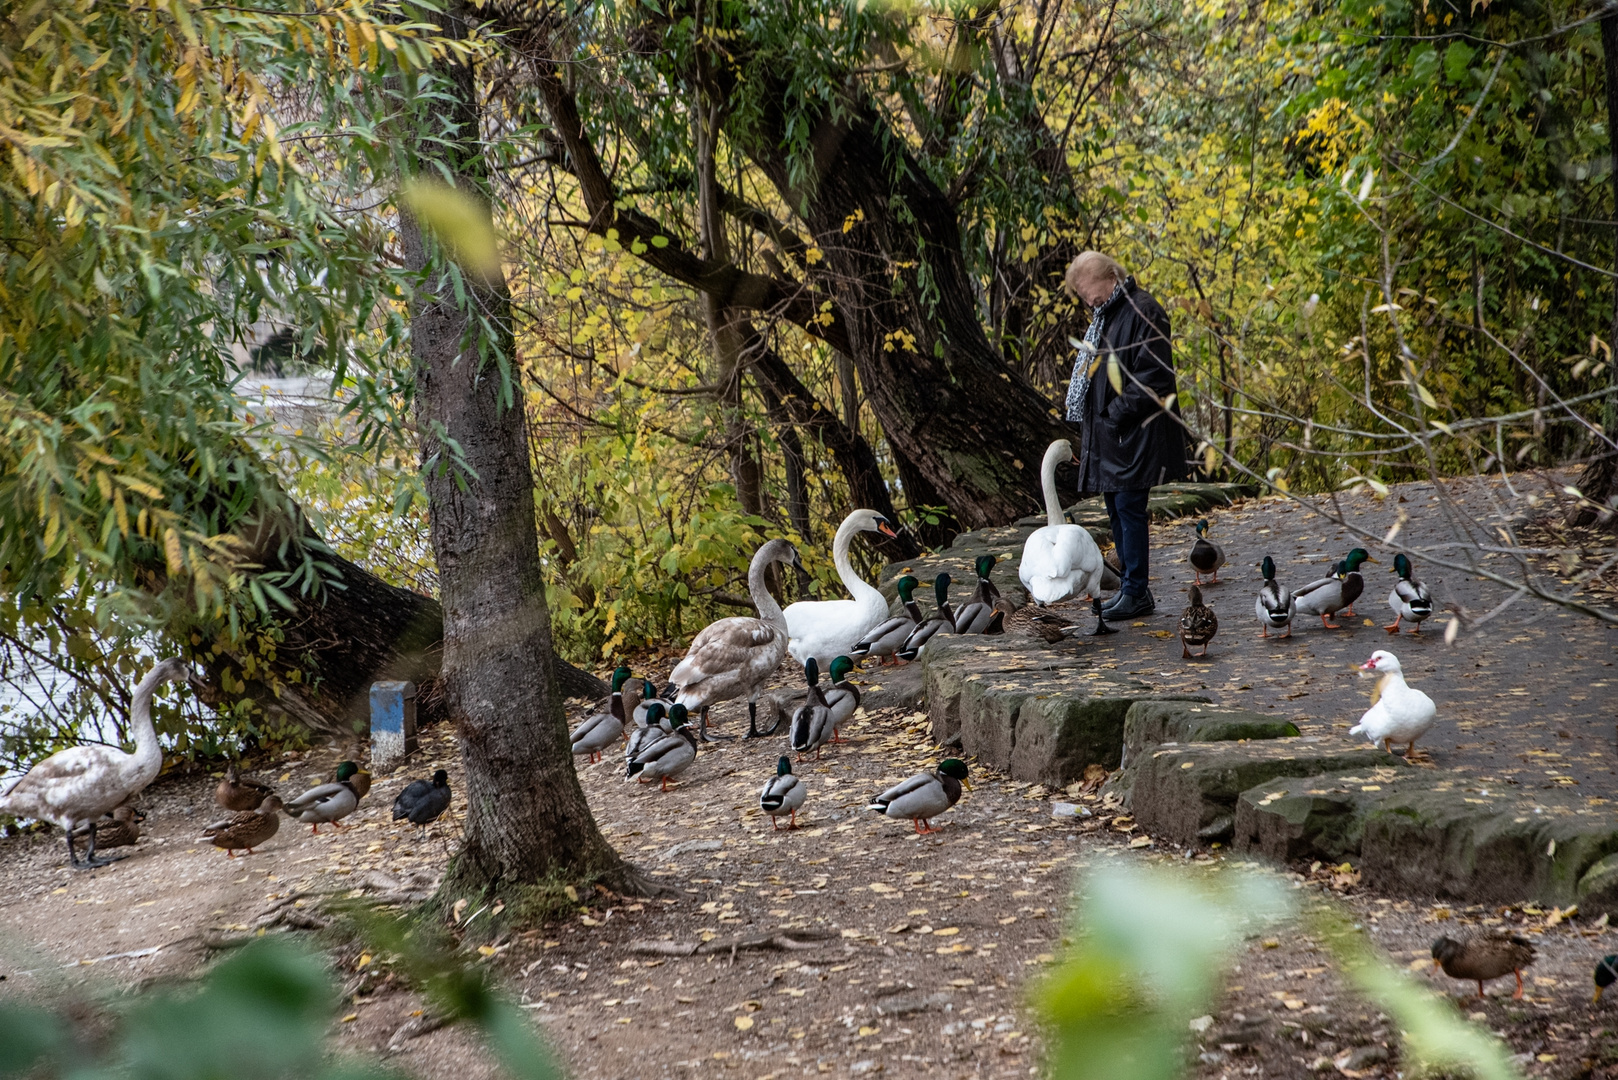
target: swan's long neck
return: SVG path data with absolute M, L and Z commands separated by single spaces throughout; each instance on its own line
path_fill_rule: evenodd
M 750 596 L 761 620 L 785 633 L 787 624 L 783 612 L 776 600 L 767 588 L 765 578 L 767 567 L 774 560 L 762 551 L 754 559 L 750 567 L 748 577 L 748 587 Z
M 834 563 L 842 582 L 854 599 L 870 603 L 873 595 L 880 600 L 882 607 L 886 610 L 887 602 L 878 590 L 858 576 L 850 558 L 851 545 L 855 534 L 860 530 L 852 520 L 845 520 L 834 538 L 833 553 Z
M 130 765 L 135 772 L 153 771 L 161 765 L 162 754 L 151 712 L 152 701 L 158 686 L 170 679 L 159 669 L 155 668 L 136 686 L 132 699 L 129 715 L 136 746 Z
M 1048 525 L 1057 526 L 1067 523 L 1061 507 L 1060 500 L 1056 484 L 1056 473 L 1061 455 L 1059 452 L 1047 452 L 1042 465 L 1041 477 L 1048 518 Z

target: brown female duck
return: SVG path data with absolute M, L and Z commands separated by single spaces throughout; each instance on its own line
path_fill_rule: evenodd
M 1444 936 L 1433 942 L 1432 950 L 1435 966 L 1454 978 L 1477 982 L 1479 999 L 1484 996 L 1484 982 L 1509 974 L 1515 974 L 1517 984 L 1513 999 L 1523 998 L 1522 969 L 1533 963 L 1536 957 L 1535 947 L 1524 938 L 1501 930 L 1478 934 L 1461 941 Z
M 256 809 L 267 796 L 275 792 L 268 785 L 256 780 L 240 778 L 236 764 L 229 763 L 224 778 L 215 790 L 215 801 L 221 808 L 234 811 L 247 811 Z
M 256 810 L 238 812 L 230 818 L 206 826 L 203 836 L 215 846 L 225 850 L 228 857 L 234 857 L 234 849 L 244 849 L 251 855 L 253 848 L 264 843 L 276 834 L 279 828 L 282 800 L 272 792 L 260 804 Z

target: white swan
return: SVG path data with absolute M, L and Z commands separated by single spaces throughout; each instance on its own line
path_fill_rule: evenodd
M 1363 677 L 1376 676 L 1378 681 L 1373 692 L 1371 706 L 1363 715 L 1358 725 L 1350 729 L 1350 735 L 1362 734 L 1374 745 L 1379 745 L 1386 751 L 1391 752 L 1391 742 L 1407 743 L 1406 758 L 1410 759 L 1414 753 L 1414 743 L 1432 728 L 1436 720 L 1436 705 L 1427 694 L 1408 685 L 1404 678 L 1399 660 L 1388 651 L 1378 650 L 1360 667 Z
M 156 778 L 162 766 L 162 754 L 151 716 L 151 702 L 158 686 L 164 682 L 192 680 L 186 661 L 172 657 L 157 663 L 134 689 L 129 715 L 136 746 L 133 754 L 105 745 L 76 746 L 59 752 L 34 765 L 0 800 L 0 812 L 49 821 L 62 827 L 67 834 L 70 865 L 77 870 L 106 865 L 111 860 L 95 858 L 95 825 L 103 815 L 139 793 Z M 73 830 L 80 825 L 89 825 L 89 842 L 84 863 L 79 862 L 72 844 Z
M 871 630 L 888 619 L 889 605 L 882 593 L 857 575 L 848 554 L 855 533 L 874 530 L 892 538 L 896 533 L 885 517 L 869 508 L 850 512 L 838 529 L 833 543 L 833 559 L 840 577 L 852 600 L 800 601 L 789 605 L 784 611 L 790 640 L 788 650 L 800 666 L 812 657 L 826 671 L 838 655 L 852 655 L 856 647 Z
M 1077 597 L 1099 598 L 1105 563 L 1100 550 L 1085 528 L 1067 522 L 1060 505 L 1055 479 L 1058 464 L 1073 459 L 1071 444 L 1063 438 L 1051 444 L 1044 457 L 1041 476 L 1049 524 L 1036 530 L 1026 541 L 1019 571 L 1020 580 L 1036 603 L 1046 605 Z

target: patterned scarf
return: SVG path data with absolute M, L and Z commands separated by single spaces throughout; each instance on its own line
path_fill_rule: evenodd
M 1084 417 L 1084 407 L 1094 373 L 1098 365 L 1097 358 L 1105 321 L 1104 313 L 1125 291 L 1128 279 L 1118 282 L 1107 300 L 1093 309 L 1091 321 L 1082 342 L 1077 343 L 1075 360 L 1066 399 L 1066 419 L 1071 422 L 1083 423 Z

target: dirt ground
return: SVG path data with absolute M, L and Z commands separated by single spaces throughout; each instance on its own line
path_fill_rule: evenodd
M 785 747 L 783 738 L 709 746 L 670 792 L 624 782 L 620 753 L 579 770 L 599 825 L 620 850 L 676 891 L 670 900 L 583 896 L 575 918 L 488 944 L 478 933 L 479 911 L 463 910 L 459 930 L 520 1000 L 574 1077 L 792 1076 L 1009 1077 L 1037 1073 L 1041 1041 L 1026 1004 L 1031 981 L 1061 953 L 1068 900 L 1086 868 L 1114 859 L 1220 861 L 1223 852 L 1186 852 L 1147 837 L 1091 792 L 1033 787 L 973 766 L 972 788 L 931 837 L 862 810 L 875 793 L 940 759 L 919 706 L 918 668 L 866 672 L 867 710 L 822 758 L 799 766 L 811 792 L 797 832 L 774 832 L 756 795 Z M 213 776 L 177 771 L 146 792 L 147 834 L 126 860 L 89 874 L 68 871 L 59 833 L 0 839 L 0 993 L 35 997 L 77 984 L 121 989 L 196 971 L 216 938 L 248 932 L 269 912 L 312 912 L 323 895 L 396 896 L 431 887 L 459 830 L 453 810 L 423 844 L 414 828 L 389 821 L 392 798 L 407 780 L 444 766 L 459 791 L 459 763 L 448 731 L 431 730 L 409 768 L 379 781 L 346 830 L 316 836 L 290 823 L 257 854 L 233 859 L 194 838 L 213 817 Z M 1441 724 L 1429 747 L 1438 763 L 1522 783 L 1580 785 L 1593 799 L 1613 796 L 1612 695 L 1605 693 L 1614 635 L 1526 608 L 1446 650 L 1438 634 L 1398 640 L 1413 680 L 1440 699 Z M 1189 530 L 1173 523 L 1156 529 L 1159 616 L 1114 637 L 1068 645 L 1161 688 L 1206 688 L 1217 701 L 1275 710 L 1322 735 L 1349 726 L 1365 704 L 1349 665 L 1390 640 L 1354 619 L 1340 632 L 1301 628 L 1292 641 L 1260 641 L 1250 617 L 1256 575 L 1246 569 L 1270 549 L 1294 582 L 1349 545 L 1316 520 L 1267 550 L 1258 531 L 1291 522 L 1284 508 L 1257 501 L 1217 514 L 1214 533 L 1233 549 L 1229 581 L 1208 591 L 1225 622 L 1207 663 L 1185 664 L 1165 632 L 1177 607 Z M 1463 1008 L 1505 1037 L 1531 1077 L 1618 1077 L 1618 999 L 1592 1006 L 1590 972 L 1597 957 L 1618 950 L 1618 935 L 1605 922 L 1522 906 L 1492 910 L 1368 897 L 1351 871 L 1293 867 L 1297 889 L 1343 902 L 1387 952 L 1457 999 L 1472 989 L 1431 973 L 1430 940 L 1459 926 L 1513 923 L 1540 947 L 1524 1001 L 1511 1001 L 1508 981 Z M 1187 1032 L 1192 1072 L 1203 1077 L 1400 1076 L 1397 1031 L 1340 983 L 1328 958 L 1304 932 L 1283 928 L 1250 943 L 1201 1032 Z M 497 1073 L 472 1034 L 447 1028 L 388 1046 L 423 1003 L 346 948 L 333 956 L 348 995 L 333 1032 L 337 1046 L 424 1077 L 472 1080 Z M 291 793 L 327 778 L 339 755 L 327 749 L 255 765 L 258 776 Z M 675 956 L 693 945 L 772 936 L 775 946 Z M 1375 576 L 1362 612 L 1381 623 L 1390 579 Z M 745 727 L 745 707 L 718 708 L 721 732 Z M 1053 816 L 1057 801 L 1080 803 L 1086 816 Z
M 1030 980 L 1060 953 L 1067 900 L 1083 869 L 1105 859 L 1184 859 L 1188 854 L 1150 841 L 1091 795 L 1048 792 L 976 770 L 973 788 L 930 838 L 860 809 L 880 787 L 937 758 L 919 714 L 902 706 L 870 711 L 822 761 L 799 767 L 812 789 L 798 832 L 774 832 L 756 808 L 756 792 L 780 747 L 755 743 L 705 750 L 680 786 L 666 793 L 623 782 L 616 760 L 581 770 L 601 826 L 620 847 L 679 892 L 671 901 L 586 897 L 577 919 L 495 943 L 494 964 L 575 1076 L 793 1075 L 1011 1077 L 1037 1071 L 1040 1040 L 1025 1004 Z M 209 956 L 206 939 L 244 930 L 286 896 L 385 890 L 441 867 L 454 822 L 422 846 L 414 829 L 391 825 L 386 810 L 404 777 L 382 780 L 342 834 L 287 827 L 257 854 L 232 859 L 191 839 L 208 815 L 212 778 L 174 775 L 147 794 L 152 832 L 126 861 L 89 874 L 65 870 L 58 836 L 6 840 L 0 873 L 7 944 L 5 993 L 31 994 L 87 979 L 121 987 L 190 972 Z M 1541 948 L 1524 1002 L 1509 1000 L 1509 983 L 1492 984 L 1488 1002 L 1464 1007 L 1507 1037 L 1534 1077 L 1618 1076 L 1618 1028 L 1611 1003 L 1590 1005 L 1590 971 L 1597 957 L 1618 949 L 1618 932 L 1574 918 L 1548 927 L 1545 914 L 1394 903 L 1356 894 L 1353 878 L 1321 867 L 1304 889 L 1338 894 L 1390 954 L 1457 996 L 1468 989 L 1430 973 L 1429 940 L 1459 924 L 1519 921 Z M 1249 945 L 1206 1029 L 1189 1044 L 1198 1076 L 1397 1075 L 1397 1036 L 1374 1010 L 1346 991 L 1309 937 L 1282 929 Z M 425 1077 L 465 1080 L 497 1074 L 473 1036 L 450 1028 L 387 1048 L 422 1003 L 415 995 L 357 969 L 359 953 L 344 949 L 335 959 L 350 995 L 334 1028 L 336 1045 Z M 772 933 L 808 947 L 678 957 L 634 951 L 655 942 L 688 945 Z M 292 790 L 325 774 L 336 756 L 323 752 L 270 777 Z M 447 738 L 430 734 L 419 772 L 441 764 L 460 780 Z M 1073 799 L 1093 816 L 1053 818 L 1053 802 Z M 477 912 L 465 912 L 467 939 L 475 942 Z

